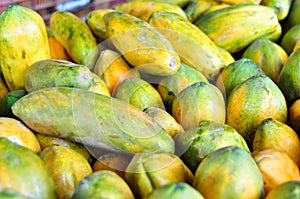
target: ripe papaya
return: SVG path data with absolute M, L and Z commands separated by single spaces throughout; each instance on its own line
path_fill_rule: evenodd
M 203 74 L 209 81 L 213 80 L 218 75 L 220 71 L 225 65 L 223 62 L 223 58 L 219 51 L 217 47 L 207 35 L 206 35 L 198 28 L 193 24 L 187 20 L 173 13 L 166 12 L 162 11 L 157 11 L 152 14 L 149 20 L 149 24 L 154 27 L 160 32 L 168 39 L 179 56 L 184 63 L 195 68 Z
M 217 1 L 211 0 L 199 0 L 195 1 L 189 1 L 185 9 L 185 12 L 189 21 L 193 23 L 197 20 L 198 16 L 199 17 L 206 12 L 206 10 L 210 8 L 210 7 L 214 5 L 218 5 L 219 3 Z
M 129 63 L 134 67 L 143 72 L 151 75 L 166 76 L 174 74 L 178 70 L 180 66 L 180 59 L 178 55 L 174 50 L 172 46 L 168 40 L 160 33 L 146 22 L 132 15 L 125 13 L 115 11 L 117 12 L 111 12 L 104 15 L 104 19 L 106 23 L 107 31 L 110 38 L 109 40 L 114 46 Z
M 24 75 L 26 70 L 34 63 L 41 60 L 49 59 L 51 58 L 49 49 L 47 32 L 45 23 L 42 17 L 38 13 L 31 9 L 18 5 L 14 4 L 7 7 L 0 15 L 0 47 L 1 51 L 0 56 L 0 66 L 9 90 L 24 89 Z
M 78 88 L 58 87 L 51 87 L 38 90 L 31 93 L 18 100 L 12 107 L 13 113 L 25 123 L 29 127 L 37 132 L 64 138 L 90 146 L 132 153 L 161 151 L 174 152 L 174 143 L 171 137 L 164 129 L 149 116 L 141 110 L 121 100 L 111 97 L 106 96 Z
M 50 19 L 50 27 L 53 35 L 66 50 L 73 61 L 79 64 L 87 65 L 91 70 L 93 68 L 99 52 L 97 45 L 96 40 L 91 30 L 88 25 L 84 22 L 77 16 L 67 11 L 56 11 L 51 14 Z
M 263 5 L 274 8 L 274 9 L 276 12 L 277 17 L 279 21 L 283 20 L 288 16 L 293 0 L 261 0 L 261 5 Z
M 56 187 L 52 178 L 44 163 L 38 155 L 29 149 L 25 147 L 19 145 L 10 141 L 6 138 L 0 138 L 0 177 L 0 192 L 4 190 L 9 189 L 13 190 L 19 193 L 23 196 L 27 198 L 52 199 L 57 199 Z
M 276 15 L 274 9 L 265 6 L 253 4 L 236 4 L 225 8 L 217 10 L 199 17 L 195 23 L 195 25 L 201 29 L 204 33 L 208 35 L 215 44 L 227 50 L 231 53 L 235 53 L 243 49 L 256 39 L 264 35 L 267 35 L 275 31 L 279 23 Z
M 289 126 L 293 128 L 298 134 L 299 136 L 300 134 L 300 99 L 296 99 L 294 103 L 293 102 L 289 109 L 288 112 L 289 110 L 288 118 L 288 122 Z
M 180 7 L 176 5 L 163 2 L 155 1 L 128 1 L 130 2 L 125 2 L 118 5 L 113 8 L 116 10 L 122 12 L 124 12 L 139 18 L 145 21 L 148 21 L 150 16 L 155 12 L 158 11 L 163 11 L 173 13 L 175 13 L 186 19 L 187 19 L 187 17 L 184 11 Z

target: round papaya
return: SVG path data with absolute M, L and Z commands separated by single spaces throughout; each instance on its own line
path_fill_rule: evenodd
M 265 199 L 289 199 L 300 198 L 300 181 L 295 180 L 291 180 L 291 181 L 286 182 L 279 185 L 273 188 L 267 195 Z

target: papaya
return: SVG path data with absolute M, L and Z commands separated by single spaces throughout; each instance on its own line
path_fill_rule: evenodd
M 101 198 L 105 198 L 126 199 L 134 199 L 134 196 L 131 190 L 128 185 L 123 178 L 120 177 L 116 174 L 111 171 L 97 171 L 87 176 L 80 181 L 76 187 L 76 188 L 73 195 L 72 194 L 72 199 L 80 199 Z
M 193 179 L 193 175 L 186 165 L 182 162 L 180 158 L 174 154 L 168 153 L 153 153 L 147 154 L 135 154 L 125 171 L 125 179 L 131 188 L 136 198 L 144 198 L 153 191 L 158 188 L 167 184 L 175 182 L 185 182 L 191 184 Z
M 99 156 L 92 166 L 93 172 L 104 170 L 108 170 L 113 172 L 120 176 L 120 177 L 124 178 L 124 173 L 127 167 L 130 162 L 132 157 L 124 154 L 109 152 L 111 153 L 106 153 L 102 155 Z
M 218 5 L 219 4 L 217 1 L 213 0 L 199 0 L 195 1 L 189 1 L 185 9 L 185 12 L 189 21 L 193 23 L 212 6 L 214 5 Z
M 2 191 L 0 191 L 0 198 L 3 199 L 28 199 L 28 198 L 20 194 L 20 193 L 10 189 L 6 189 Z
M 216 86 L 222 91 L 223 95 L 227 98 L 233 89 L 239 84 L 251 77 L 255 75 L 264 74 L 264 72 L 258 66 L 254 61 L 248 58 L 241 58 L 230 64 L 224 67 L 217 79 L 216 82 Z
M 172 110 L 172 105 L 173 101 L 182 90 L 192 84 L 198 82 L 203 82 L 201 81 L 208 83 L 208 81 L 206 77 L 199 71 L 192 67 L 183 63 L 181 63 L 181 65 L 179 69 L 175 74 L 161 78 L 158 82 L 158 84 L 157 89 L 164 103 L 166 109 L 170 114 Z
M 170 183 L 160 187 L 156 189 L 144 198 L 147 199 L 153 199 L 164 198 L 181 199 L 186 197 L 187 198 L 200 199 L 204 199 L 200 192 L 199 192 L 190 185 L 184 182 L 173 182 L 175 183 Z
M 112 95 L 115 91 L 119 83 L 126 78 L 135 77 L 139 78 L 141 76 L 140 75 L 139 71 L 135 69 L 128 65 L 128 64 L 125 60 L 121 55 L 121 54 L 115 51 L 108 49 L 101 51 L 98 59 L 93 70 L 93 72 L 103 79 L 109 90 Z
M 282 36 L 283 32 L 281 23 L 278 23 L 274 32 L 270 33 L 264 36 L 274 42 L 280 43 L 279 42 Z
M 284 96 L 281 91 L 278 87 L 268 76 L 264 75 L 257 75 L 251 77 L 245 81 L 235 87 L 231 92 L 227 100 L 226 123 L 234 128 L 243 136 L 247 143 L 250 149 L 252 145 L 254 136 L 257 129 L 260 124 L 264 120 L 268 118 L 272 118 L 285 123 L 287 120 L 287 105 Z
M 126 101 L 128 103 L 140 109 L 141 110 L 145 110 L 146 108 L 153 107 L 157 107 L 162 109 L 165 110 L 165 106 L 164 105 L 161 97 L 156 89 L 148 82 L 139 78 L 131 77 L 133 78 L 128 78 L 122 81 L 118 86 L 113 95 L 115 98 Z
M 300 48 L 300 38 L 298 39 L 297 39 L 293 49 L 293 53 L 296 49 Z
M 117 12 L 111 12 L 104 15 L 104 19 L 109 37 L 110 37 L 110 41 L 113 45 L 121 54 L 130 65 L 136 68 L 140 71 L 151 75 L 166 76 L 176 73 L 180 66 L 180 59 L 170 43 L 164 36 L 146 22 L 132 15 L 125 13 L 115 11 Z
M 50 146 L 46 148 L 41 152 L 40 156 L 51 175 L 53 179 L 56 186 L 57 191 L 59 198 L 67 198 L 65 199 L 71 198 L 75 190 L 76 185 L 85 177 L 91 174 L 92 170 L 89 164 L 85 158 L 80 154 L 73 150 L 73 149 L 57 145 L 53 145 L 55 146 Z
M 150 116 L 167 131 L 172 138 L 173 138 L 178 134 L 176 133 L 184 132 L 184 131 L 181 125 L 176 121 L 174 117 L 165 110 L 162 109 L 157 107 L 151 106 L 153 107 L 148 107 L 143 111 L 146 113 Z
M 185 7 L 185 5 L 190 1 L 188 0 L 129 0 L 131 1 L 135 1 L 142 2 L 140 1 L 150 2 L 148 1 L 153 2 L 153 1 L 156 2 L 162 2 L 170 4 L 173 4 L 181 7 Z
M 11 107 L 16 101 L 26 95 L 27 93 L 25 89 L 20 89 L 16 90 L 13 90 L 8 92 L 6 96 L 4 98 L 2 102 L 1 109 L 1 116 L 14 118 L 15 117 L 12 112 Z
M 0 64 L 2 72 L 9 90 L 24 89 L 24 73 L 31 65 L 37 61 L 43 60 L 51 58 L 48 41 L 46 26 L 42 17 L 38 13 L 31 9 L 15 4 L 11 4 L 0 14 L 0 47 L 1 51 L 0 56 Z
M 162 11 L 157 11 L 152 14 L 149 20 L 149 24 L 154 27 L 160 32 L 168 39 L 179 56 L 184 63 L 195 68 L 203 74 L 209 81 L 213 79 L 218 75 L 220 71 L 224 66 L 223 60 L 218 48 L 217 47 L 208 36 L 203 33 L 200 29 L 190 22 L 177 15 L 176 14 Z
M 174 138 L 176 145 L 176 154 L 183 154 L 180 156 L 184 163 L 189 167 L 192 172 L 195 172 L 197 168 L 203 159 L 208 155 L 214 151 L 220 148 L 228 146 L 237 146 L 246 151 L 250 154 L 250 151 L 243 137 L 232 127 L 228 125 L 208 120 L 203 120 L 194 127 L 190 129 L 184 133 L 180 133 Z
M 285 97 L 287 102 L 290 104 L 300 97 L 300 88 L 299 84 L 300 76 L 300 69 L 298 66 L 300 59 L 300 49 L 296 49 L 288 58 L 279 75 L 277 84 L 278 86 L 281 90 Z
M 284 33 L 280 42 L 280 44 L 282 47 L 287 53 L 289 56 L 293 51 L 294 47 L 297 41 L 300 37 L 300 24 L 297 24 L 289 29 Z
M 300 23 L 299 21 L 300 15 L 300 1 L 298 0 L 293 0 L 292 3 L 291 7 L 290 8 L 289 13 L 285 21 L 284 25 L 284 29 L 285 31 L 289 29 L 295 25 Z
M 161 151 L 174 152 L 174 142 L 167 132 L 149 116 L 141 110 L 121 100 L 88 91 L 83 89 L 63 87 L 52 87 L 38 90 L 28 94 L 16 102 L 12 107 L 13 113 L 25 123 L 31 129 L 39 133 L 64 138 L 90 146 L 131 153 L 148 152 Z
M 91 11 L 86 15 L 85 21 L 97 39 L 102 40 L 104 40 L 108 38 L 107 30 L 106 29 L 106 25 L 103 18 L 104 15 L 109 12 L 113 12 L 116 10 L 110 9 L 99 9 Z
M 221 71 L 225 68 L 224 67 L 236 61 L 232 54 L 230 53 L 226 50 L 218 46 L 217 47 L 218 49 L 221 56 L 222 56 L 222 61 L 223 59 L 224 66 Z
M 231 53 L 235 53 L 243 49 L 256 39 L 260 37 L 271 33 L 275 31 L 279 23 L 276 15 L 274 9 L 265 6 L 254 4 L 236 4 L 225 8 L 217 10 L 199 17 L 195 23 L 195 25 L 203 31 L 216 45 L 221 47 L 227 50 Z
M 39 143 L 34 133 L 20 121 L 16 119 L 7 117 L 0 117 L 0 137 L 4 137 L 13 142 L 17 144 L 25 147 L 31 150 L 36 153 L 40 153 L 41 152 L 41 148 Z
M 92 156 L 86 147 L 78 143 L 77 143 L 63 139 L 52 136 L 44 135 L 45 134 L 36 133 L 36 137 L 41 147 L 42 152 L 45 148 L 56 145 L 67 147 L 72 149 L 80 154 L 91 164 L 93 160 L 93 158 Z
M 231 4 L 260 4 L 261 2 L 261 0 L 215 0 L 222 3 Z
M 87 66 L 73 63 L 68 61 L 60 60 L 55 60 L 49 59 L 47 60 L 43 60 L 35 63 L 26 71 L 24 76 L 25 82 L 25 88 L 28 93 L 44 88 L 51 87 L 60 87 L 64 86 L 69 87 L 75 87 L 88 89 L 92 85 L 93 79 L 92 74 Z
M 72 61 L 66 50 L 63 45 L 59 43 L 57 39 L 53 36 L 52 36 L 48 38 L 48 42 L 50 51 L 51 59 L 64 60 L 68 61 Z
M 202 16 L 206 14 L 208 14 L 212 12 L 217 11 L 217 10 L 225 8 L 230 6 L 230 4 L 223 3 L 219 3 L 219 4 L 214 5 L 210 7 L 206 10 Z
M 3 78 L 2 77 L 1 75 L 0 78 L 0 115 L 2 115 L 3 109 L 2 111 L 3 101 L 8 93 L 9 93 L 9 89 L 8 89 L 6 84 Z
M 130 2 L 125 2 L 118 5 L 113 8 L 116 10 L 122 12 L 124 12 L 139 18 L 145 21 L 148 21 L 150 16 L 155 12 L 158 11 L 163 11 L 173 13 L 175 13 L 186 19 L 187 19 L 187 17 L 184 11 L 180 7 L 176 5 L 163 2 L 155 1 L 128 1 Z
M 185 131 L 193 127 L 203 120 L 210 120 L 215 121 L 221 123 L 225 123 L 226 105 L 223 96 L 221 92 L 217 87 L 212 84 L 203 82 L 198 82 L 189 86 L 182 90 L 174 100 L 172 106 L 172 115 L 176 120 L 180 124 L 181 124 Z
M 286 152 L 295 163 L 299 166 L 300 166 L 300 142 L 299 138 L 297 134 L 291 127 L 284 123 L 271 118 L 269 118 L 262 121 L 262 122 L 259 126 L 255 134 L 253 142 L 253 151 L 257 151 L 269 148 L 274 148 Z
M 252 42 L 245 50 L 242 56 L 244 58 L 248 58 L 254 61 L 264 72 L 267 75 L 275 82 L 277 82 L 278 77 L 281 70 L 283 66 L 286 62 L 288 58 L 288 55 L 282 47 L 276 43 L 265 37 L 261 37 Z
M 274 8 L 275 11 L 278 19 L 279 21 L 283 20 L 287 17 L 291 7 L 293 0 L 261 0 L 261 3 L 259 4 Z
M 194 180 L 192 185 L 202 194 L 204 198 L 212 198 L 216 199 L 218 198 L 222 199 L 227 198 L 241 198 L 239 199 L 248 198 L 258 199 L 264 197 L 264 188 L 262 176 L 254 160 L 249 153 L 242 149 L 236 146 L 229 146 L 218 149 L 210 154 L 202 161 L 198 167 L 194 176 Z
M 66 50 L 72 60 L 76 63 L 85 65 L 91 69 L 93 68 L 99 52 L 97 45 L 96 40 L 91 30 L 88 25 L 79 18 L 79 17 L 72 13 L 67 11 L 56 11 L 51 14 L 49 24 L 50 22 L 50 27 L 52 31 L 53 35 L 58 41 Z
M 265 199 L 288 199 L 299 198 L 300 196 L 300 181 L 296 180 L 292 180 L 287 182 L 286 182 L 279 185 L 275 187 L 267 194 Z
M 107 85 L 104 80 L 92 72 L 90 72 L 90 76 L 91 75 L 93 80 L 92 83 L 88 89 L 89 91 L 93 92 L 107 96 L 111 96 L 111 94 Z
M 262 150 L 258 151 L 253 151 L 252 156 L 258 166 L 263 178 L 264 184 L 265 193 L 267 193 L 274 188 L 279 185 L 288 181 L 295 180 L 300 180 L 300 172 L 298 167 L 294 161 L 283 151 L 272 148 Z
M 56 187 L 52 178 L 44 163 L 41 159 L 36 153 L 25 147 L 19 145 L 10 141 L 6 138 L 0 138 L 0 177 L 0 192 L 9 189 L 15 191 L 19 193 L 23 196 L 29 198 L 52 199 L 57 199 Z
M 288 115 L 288 123 L 291 128 L 292 126 L 292 129 L 298 133 L 299 136 L 300 134 L 300 99 L 295 100 L 294 104 L 293 102 L 288 111 L 289 114 Z

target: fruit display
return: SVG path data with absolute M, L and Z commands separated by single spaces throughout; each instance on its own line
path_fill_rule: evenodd
M 98 198 L 131 199 L 189 198 L 202 199 L 300 199 L 300 5 L 300 0 L 128 0 L 106 7 L 90 10 L 83 19 L 70 11 L 52 11 L 48 22 L 32 8 L 16 4 L 8 5 L 0 14 L 0 199 L 94 199 Z

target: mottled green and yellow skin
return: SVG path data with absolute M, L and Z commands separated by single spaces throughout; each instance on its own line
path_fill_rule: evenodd
M 296 25 L 292 27 L 285 32 L 284 33 L 280 42 L 281 47 L 286 51 L 289 56 L 294 50 L 295 45 L 297 41 L 300 37 L 300 24 L 296 24 Z
M 143 198 L 149 194 L 157 188 L 170 183 L 177 182 L 186 182 L 191 184 L 193 180 L 193 174 L 188 168 L 181 160 L 178 156 L 168 153 L 145 153 L 141 154 L 136 154 L 131 161 L 128 166 L 125 172 L 125 179 L 132 188 L 132 190 L 137 198 Z
M 276 12 L 277 17 L 279 21 L 283 20 L 287 17 L 291 7 L 293 1 L 291 0 L 261 0 L 261 3 L 259 4 L 263 5 L 274 8 L 274 9 Z
M 144 198 L 147 199 L 167 198 L 178 199 L 187 198 L 200 199 L 204 199 L 200 192 L 199 192 L 190 185 L 184 182 L 173 182 L 175 183 L 170 183 L 160 187 L 156 189 Z
M 16 102 L 12 107 L 13 113 L 23 121 L 28 126 L 35 131 L 40 133 L 69 139 L 69 140 L 92 146 L 131 153 L 162 151 L 170 152 L 174 152 L 174 143 L 171 137 L 162 127 L 149 116 L 141 110 L 121 100 L 92 92 L 84 89 L 63 87 L 52 87 L 38 90 L 27 95 Z
M 259 5 L 251 4 L 236 4 L 207 14 L 201 17 L 200 16 L 194 24 L 201 29 L 204 33 L 208 35 L 215 44 L 227 50 L 231 53 L 237 52 L 241 50 L 251 43 L 254 40 L 264 35 L 270 34 L 275 31 L 279 23 L 275 12 L 273 8 L 268 7 Z
M 264 73 L 258 66 L 254 61 L 248 58 L 242 58 L 224 67 L 217 79 L 216 84 L 216 85 L 223 93 L 224 97 L 228 97 L 232 90 L 239 84 L 251 77 L 255 75 L 264 74 Z
M 268 118 L 273 118 L 279 120 L 277 121 L 286 122 L 287 120 L 287 105 L 284 96 L 281 91 L 275 83 L 268 77 L 264 75 L 257 75 L 251 77 L 234 88 L 229 96 L 227 101 L 226 124 L 230 125 L 236 129 L 245 139 L 249 147 L 252 146 L 254 135 L 258 127 L 262 121 Z
M 237 146 L 246 151 L 250 154 L 250 151 L 243 137 L 232 127 L 228 125 L 216 122 L 209 120 L 203 120 L 194 127 L 185 132 L 177 134 L 175 138 L 176 146 L 177 153 L 182 154 L 181 158 L 184 162 L 190 169 L 194 173 L 201 162 L 201 161 L 211 153 L 223 147 L 230 146 Z
M 139 18 L 145 21 L 148 21 L 150 16 L 155 12 L 158 11 L 163 11 L 173 13 L 175 13 L 186 19 L 187 19 L 187 17 L 184 11 L 178 6 L 173 4 L 165 3 L 167 2 L 151 1 L 130 1 L 118 5 L 113 8 L 116 10 L 122 12 L 124 12 Z
M 262 176 L 255 162 L 249 153 L 242 149 L 236 146 L 228 146 L 217 150 L 207 156 L 201 163 L 197 169 L 194 177 L 193 186 L 202 194 L 204 198 L 219 199 L 227 199 L 235 198 L 246 199 L 248 198 L 259 199 L 264 197 L 264 186 Z
M 79 199 L 102 198 L 126 199 L 133 199 L 135 198 L 129 186 L 124 179 L 119 176 L 113 172 L 112 171 L 102 170 L 103 171 L 98 171 L 91 174 L 87 176 L 79 182 L 72 197 L 72 199 Z
M 300 166 L 300 142 L 299 138 L 297 134 L 291 127 L 284 123 L 271 118 L 268 118 L 263 121 L 259 126 L 255 134 L 253 142 L 253 151 L 258 150 L 262 150 L 268 148 L 274 148 L 286 152 L 295 163 L 299 166 Z
M 116 10 L 110 9 L 96 9 L 98 10 L 94 10 L 88 13 L 86 17 L 86 22 L 89 27 L 92 31 L 93 33 L 98 39 L 103 40 L 107 39 L 108 37 L 106 26 L 105 22 L 103 18 L 105 14 L 110 12 L 114 12 Z
M 74 193 L 76 185 L 85 177 L 92 173 L 91 167 L 86 159 L 80 154 L 74 150 L 60 145 L 54 145 L 45 148 L 40 155 L 40 156 L 50 173 L 53 179 L 56 186 L 57 191 L 59 198 L 63 198 L 70 199 Z
M 39 60 L 50 59 L 50 52 L 48 43 L 48 39 L 46 27 L 42 17 L 36 12 L 28 8 L 18 5 L 10 5 L 1 13 L 0 18 L 0 66 L 9 90 L 24 89 L 24 73 L 32 64 Z
M 296 49 L 288 58 L 286 63 L 283 67 L 279 75 L 277 83 L 278 87 L 280 88 L 283 93 L 285 97 L 287 102 L 290 104 L 292 103 L 300 97 L 300 88 L 299 84 L 300 78 L 300 70 L 299 66 L 300 58 L 300 49 Z
M 254 61 L 264 72 L 267 75 L 275 82 L 277 82 L 278 77 L 281 70 L 283 66 L 286 62 L 288 58 L 288 55 L 282 47 L 269 39 L 265 37 L 261 37 L 250 44 L 245 50 L 242 56 L 244 58 L 248 58 Z
M 225 101 L 221 92 L 218 88 L 213 85 L 209 83 L 202 82 L 198 82 L 189 86 L 183 90 L 178 94 L 177 98 L 174 99 L 172 106 L 172 115 L 183 128 L 187 130 L 193 127 L 203 120 L 210 120 L 215 121 L 221 123 L 225 123 L 226 109 Z
M 196 19 L 202 15 L 211 7 L 219 4 L 217 1 L 211 0 L 198 0 L 196 1 L 189 1 L 189 2 L 186 7 L 185 10 L 188 20 L 192 22 L 192 23 L 196 21 Z
M 219 51 L 217 47 L 208 36 L 203 33 L 199 28 L 187 20 L 173 13 L 159 11 L 152 14 L 149 20 L 149 24 L 154 27 L 160 32 L 169 40 L 173 47 L 180 57 L 183 62 L 195 68 L 199 71 L 209 80 L 213 80 L 219 72 L 224 66 L 223 58 Z
M 162 109 L 165 110 L 165 107 L 161 97 L 157 90 L 148 82 L 142 79 L 133 77 L 132 78 L 128 78 L 122 81 L 118 86 L 113 95 L 116 98 L 123 100 L 132 105 L 140 109 L 141 110 L 145 110 L 146 108 L 153 107 L 157 107 Z
M 140 2 L 142 1 L 147 2 L 151 1 L 149 2 L 161 2 L 165 3 L 172 4 L 182 7 L 183 7 L 190 1 L 188 0 L 129 0 L 132 1 L 136 1 Z
M 266 195 L 266 199 L 283 199 L 281 198 L 288 199 L 299 198 L 300 196 L 300 181 L 296 180 L 292 180 L 279 185 L 275 187 Z
M 284 25 L 284 29 L 285 31 L 289 29 L 295 25 L 300 23 L 299 21 L 300 15 L 300 1 L 298 0 L 294 0 L 292 3 L 290 10 L 285 23 Z
M 57 11 L 52 13 L 50 19 L 50 27 L 53 35 L 64 47 L 73 61 L 79 64 L 83 64 L 87 66 L 92 69 L 95 63 L 96 59 L 98 55 L 98 51 L 96 40 L 89 26 L 78 17 L 70 12 L 64 11 Z
M 14 143 L 10 141 L 6 138 L 0 138 L 0 152 L 1 150 L 0 159 L 0 176 L 1 174 L 0 183 L 0 192 L 6 189 L 10 189 L 16 191 L 22 195 L 29 198 L 52 199 L 57 199 L 57 195 L 55 185 L 51 176 L 44 163 L 36 153 L 27 148 Z
M 179 69 L 180 65 L 180 59 L 178 55 L 174 50 L 171 44 L 165 37 L 146 22 L 138 18 L 128 14 L 120 12 L 112 12 L 104 15 L 104 21 L 105 19 L 108 34 L 112 43 L 119 51 L 129 64 L 141 71 L 148 74 L 152 75 L 165 76 L 174 74 Z

